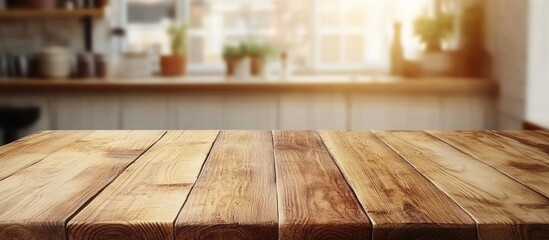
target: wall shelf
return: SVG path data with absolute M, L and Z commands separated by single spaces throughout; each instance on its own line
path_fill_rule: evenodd
M 104 8 L 89 8 L 87 9 L 75 9 L 71 10 L 61 9 L 50 9 L 46 10 L 36 9 L 14 9 L 0 10 L 0 20 L 5 19 L 40 19 L 63 18 L 69 18 L 82 19 L 84 30 L 84 38 L 85 49 L 88 51 L 93 51 L 93 41 L 92 37 L 93 31 L 93 25 L 94 19 L 100 18 L 104 17 L 105 13 Z
M 104 9 L 100 8 L 96 9 L 76 9 L 72 10 L 58 9 L 45 10 L 23 9 L 16 9 L 0 10 L 0 19 L 18 19 L 41 18 L 79 18 L 86 17 L 99 18 L 104 16 Z

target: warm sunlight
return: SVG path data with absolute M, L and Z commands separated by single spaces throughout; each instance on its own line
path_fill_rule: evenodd
M 0 240 L 29 240 L 131 239 L 150 240 L 299 240 L 334 239 L 340 240 L 423 239 L 464 240 L 549 240 L 549 0 L 0 0 Z
M 422 51 L 422 46 L 413 33 L 413 20 L 424 12 L 432 11 L 431 0 L 391 0 L 385 1 L 369 0 L 365 1 L 349 0 L 336 0 L 328 1 L 310 0 L 297 3 L 293 1 L 273 0 L 253 1 L 249 0 L 233 1 L 214 1 L 205 2 L 199 1 L 178 1 L 177 4 L 183 4 L 190 7 L 185 16 L 177 17 L 191 20 L 189 31 L 190 57 L 190 69 L 218 69 L 222 66 L 221 51 L 224 45 L 250 39 L 254 41 L 271 43 L 278 48 L 293 52 L 290 56 L 293 62 L 293 67 L 298 69 L 349 70 L 367 69 L 375 71 L 388 71 L 388 51 L 393 33 L 393 22 L 402 22 L 402 40 L 406 57 L 415 58 Z M 129 49 L 140 50 L 157 46 L 167 53 L 167 39 L 161 34 L 166 27 L 165 20 L 160 19 L 147 23 L 140 22 L 136 19 L 134 24 L 130 19 Z M 138 4 L 141 2 L 129 0 L 129 4 Z M 158 3 L 158 7 L 165 5 L 166 0 L 163 4 Z

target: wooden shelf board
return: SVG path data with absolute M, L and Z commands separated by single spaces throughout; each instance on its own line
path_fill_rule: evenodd
M 104 9 L 77 9 L 73 10 L 57 9 L 45 10 L 23 9 L 10 9 L 8 10 L 0 10 L 0 19 L 13 18 L 57 18 L 86 17 L 104 17 Z
M 472 94 L 479 93 L 491 95 L 499 92 L 498 82 L 493 80 L 481 79 L 451 78 L 446 79 L 440 78 L 385 80 L 381 77 L 376 81 L 356 82 L 350 81 L 339 81 L 335 78 L 333 81 L 321 80 L 314 76 L 310 76 L 309 80 L 301 79 L 278 81 L 270 81 L 260 78 L 248 80 L 230 79 L 220 76 L 186 76 L 178 78 L 164 78 L 124 79 L 112 78 L 104 79 L 7 79 L 0 82 L 0 92 L 15 91 L 74 90 L 82 91 L 87 90 L 95 91 L 116 90 L 163 90 L 171 91 L 192 90 L 228 90 L 278 91 L 285 90 L 305 91 L 310 90 L 343 91 L 353 91 L 379 93 L 435 93 L 439 94 L 460 93 Z

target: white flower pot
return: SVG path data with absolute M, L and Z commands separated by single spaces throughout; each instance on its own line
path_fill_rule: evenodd
M 451 53 L 445 52 L 426 52 L 421 55 L 419 62 L 422 70 L 422 75 L 427 76 L 443 76 L 451 74 L 453 70 L 454 64 L 453 57 Z
M 239 80 L 246 80 L 250 78 L 250 58 L 246 57 L 247 58 L 243 58 L 242 60 L 238 62 L 235 73 L 235 77 Z

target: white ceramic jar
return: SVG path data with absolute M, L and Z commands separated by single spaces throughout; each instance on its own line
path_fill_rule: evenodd
M 71 65 L 72 55 L 69 49 L 58 47 L 49 47 L 42 50 L 38 56 L 39 66 L 39 71 L 41 76 L 48 78 L 66 78 L 70 76 L 71 70 Z

